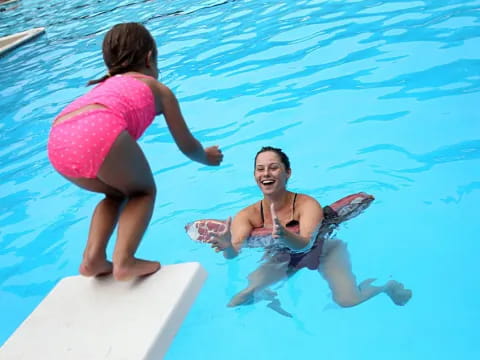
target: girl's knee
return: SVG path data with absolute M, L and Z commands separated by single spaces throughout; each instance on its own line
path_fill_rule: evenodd
M 155 200 L 157 192 L 156 185 L 154 184 L 150 185 L 152 186 L 147 187 L 146 192 L 145 190 L 145 195 L 151 196 L 152 200 Z
M 128 191 L 127 195 L 129 198 L 134 197 L 142 196 L 146 196 L 150 197 L 154 200 L 156 198 L 157 188 L 156 190 L 156 186 L 153 182 L 153 184 L 149 184 L 144 186 L 140 188 L 133 189 L 129 191 Z
M 127 196 L 119 192 L 118 193 L 114 193 L 106 194 L 106 199 L 112 202 L 120 207 L 121 206 L 122 206 L 127 199 Z
M 149 191 L 153 198 L 155 198 L 157 193 L 157 189 L 155 183 L 153 183 L 149 190 Z

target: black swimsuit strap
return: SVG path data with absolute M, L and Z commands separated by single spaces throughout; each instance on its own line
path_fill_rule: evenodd
M 295 204 L 298 193 L 295 193 L 292 205 L 292 219 L 289 223 L 296 220 L 294 220 Z M 262 227 L 264 227 L 264 222 L 265 222 L 264 218 L 263 205 L 263 200 L 261 200 L 260 203 L 260 208 L 262 223 Z
M 264 220 L 263 205 L 263 200 L 261 200 L 260 205 L 261 217 L 262 223 L 262 227 L 264 227 Z
M 294 221 L 295 205 L 296 199 L 298 194 L 296 193 L 295 192 L 292 206 L 292 220 L 290 221 Z

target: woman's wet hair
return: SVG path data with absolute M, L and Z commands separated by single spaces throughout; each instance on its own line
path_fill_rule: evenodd
M 288 157 L 282 150 L 282 149 L 269 146 L 265 146 L 260 149 L 257 153 L 254 160 L 254 166 L 255 168 L 257 158 L 259 154 L 270 151 L 275 153 L 279 156 L 281 161 L 284 165 L 286 170 L 290 170 L 290 162 Z
M 99 79 L 89 81 L 88 85 L 96 84 L 101 82 L 112 76 L 130 71 L 134 71 L 141 68 L 145 65 L 145 60 L 148 55 L 149 51 L 152 51 L 152 57 L 155 62 L 157 55 L 157 51 L 154 39 L 147 29 L 140 23 L 131 22 L 118 24 L 112 27 L 105 36 L 102 47 L 104 61 L 108 69 L 108 74 Z

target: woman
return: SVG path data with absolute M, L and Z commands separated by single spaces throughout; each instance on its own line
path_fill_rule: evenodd
M 264 263 L 248 277 L 249 285 L 230 300 L 229 307 L 253 302 L 258 295 L 269 286 L 295 273 L 303 267 L 318 270 L 328 283 L 336 303 L 343 307 L 355 306 L 381 293 L 387 294 L 396 305 L 405 305 L 413 293 L 396 280 L 391 280 L 382 286 L 372 286 L 373 279 L 367 279 L 358 285 L 352 271 L 346 244 L 338 240 L 317 239 L 310 248 L 310 240 L 323 219 L 323 211 L 321 205 L 313 198 L 307 195 L 294 193 L 287 190 L 286 186 L 291 174 L 290 162 L 286 154 L 280 149 L 272 147 L 263 147 L 255 157 L 254 175 L 256 182 L 263 194 L 263 199 L 242 210 L 231 220 L 227 221 L 227 229 L 217 237 L 208 241 L 217 252 L 222 251 L 225 257 L 230 259 L 237 256 L 243 244 L 255 227 L 272 228 L 272 236 L 277 239 L 281 246 L 280 250 L 267 250 Z

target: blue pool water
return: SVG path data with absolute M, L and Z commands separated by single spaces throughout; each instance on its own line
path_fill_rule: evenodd
M 221 168 L 208 168 L 188 161 L 176 148 L 162 118 L 158 118 L 140 142 L 152 166 L 159 191 L 153 220 L 138 253 L 166 264 L 199 260 L 209 273 L 209 279 L 167 354 L 167 359 L 347 359 L 472 359 L 480 357 L 477 325 L 480 318 L 480 289 L 476 265 L 480 254 L 478 210 L 480 199 L 480 117 L 478 109 L 480 94 L 480 1 L 445 0 L 380 2 L 371 0 L 339 1 L 199 0 L 151 1 L 53 1 L 20 0 L 18 8 L 0 13 L 0 36 L 44 25 L 47 34 L 0 58 L 0 344 L 2 344 L 63 276 L 76 275 L 92 209 L 100 197 L 81 191 L 64 181 L 49 165 L 45 149 L 51 119 L 70 101 L 86 91 L 85 82 L 104 73 L 100 50 L 103 33 L 116 22 L 142 21 L 157 39 L 162 81 L 172 88 L 195 135 L 205 144 L 222 146 L 226 158 Z M 348 242 L 355 273 L 360 278 L 397 279 L 413 290 L 413 299 L 404 307 L 396 307 L 383 294 L 355 308 L 341 309 L 332 304 L 328 288 L 317 272 L 304 270 L 276 289 L 283 307 L 293 315 L 292 319 L 274 312 L 263 302 L 233 310 L 225 306 L 231 296 L 246 285 L 246 275 L 256 267 L 260 253 L 245 250 L 238 260 L 228 262 L 209 248 L 190 241 L 182 229 L 186 222 L 205 217 L 225 218 L 261 197 L 252 178 L 252 157 L 262 145 L 280 146 L 290 155 L 293 171 L 289 189 L 314 195 L 324 205 L 352 192 L 365 191 L 375 195 L 377 199 L 365 213 L 341 229 L 338 236 Z

